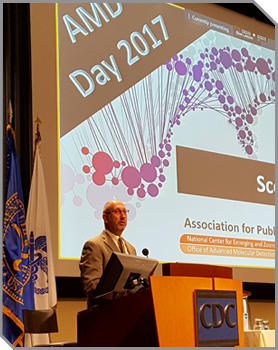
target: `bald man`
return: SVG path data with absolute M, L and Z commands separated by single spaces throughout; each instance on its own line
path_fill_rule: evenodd
M 113 200 L 105 204 L 103 211 L 103 217 L 105 229 L 103 230 L 101 234 L 87 241 L 84 245 L 79 265 L 81 273 L 81 283 L 83 290 L 87 295 L 87 300 L 88 308 L 94 304 L 94 292 L 106 266 L 113 252 L 120 252 L 133 255 L 136 255 L 136 251 L 134 247 L 122 237 L 124 229 L 126 228 L 127 222 L 127 211 L 124 204 L 119 201 Z

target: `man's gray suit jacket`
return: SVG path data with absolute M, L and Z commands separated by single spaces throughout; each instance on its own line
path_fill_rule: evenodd
M 82 255 L 80 261 L 79 266 L 81 273 L 81 283 L 83 290 L 87 295 L 88 307 L 92 306 L 94 302 L 94 296 L 93 294 L 101 277 L 106 266 L 113 252 L 120 252 L 120 250 L 108 233 L 104 230 L 101 234 L 91 239 L 85 243 L 83 248 Z M 136 251 L 134 247 L 128 241 L 124 240 L 129 254 L 136 255 Z

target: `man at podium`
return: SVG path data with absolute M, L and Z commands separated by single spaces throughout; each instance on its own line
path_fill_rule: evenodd
M 123 203 L 119 201 L 113 200 L 105 204 L 103 211 L 103 217 L 105 229 L 103 230 L 101 234 L 87 241 L 84 245 L 79 265 L 81 273 L 81 283 L 83 290 L 87 295 L 87 300 L 88 308 L 92 306 L 94 302 L 94 292 L 106 266 L 113 252 L 120 252 L 133 255 L 136 255 L 136 251 L 133 245 L 123 239 L 122 235 L 127 223 L 127 217 L 128 211 Z

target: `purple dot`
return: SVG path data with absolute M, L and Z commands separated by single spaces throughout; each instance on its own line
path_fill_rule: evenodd
M 235 120 L 237 126 L 240 127 L 243 125 L 243 122 L 241 118 L 237 117 Z
M 246 119 L 246 121 L 250 124 L 254 123 L 253 122 L 253 117 L 249 114 L 247 114 Z
M 234 108 L 232 107 L 230 107 L 230 111 L 233 112 L 234 110 Z
M 224 104 L 225 102 L 225 97 L 223 95 L 219 95 L 218 99 L 220 103 Z
M 213 54 L 210 54 L 209 57 L 211 60 L 214 60 L 215 58 Z
M 238 105 L 237 107 L 236 105 L 235 110 L 237 114 L 241 114 L 242 111 L 240 107 Z
M 227 99 L 227 101 L 230 103 L 228 104 L 233 104 L 234 102 L 234 100 L 232 96 L 228 96 Z
M 158 157 L 154 155 L 154 156 L 151 157 L 151 164 L 156 167 L 159 167 L 161 163 L 160 159 L 158 158 L 160 157 Z
M 157 186 L 153 184 L 151 184 L 149 185 L 147 190 L 149 195 L 152 197 L 156 197 L 158 195 L 159 191 Z
M 117 184 L 118 186 L 119 182 L 118 178 L 114 177 L 112 179 L 112 184 L 116 186 Z
M 175 63 L 175 69 L 178 74 L 182 76 L 184 76 L 186 74 L 187 70 L 187 69 L 184 63 L 180 61 L 179 61 Z
M 191 86 L 190 89 L 191 92 L 195 92 L 195 87 L 193 86 Z
M 199 82 L 201 80 L 202 72 L 202 68 L 198 65 L 194 65 L 193 68 L 193 77 L 195 81 Z
M 217 66 L 215 62 L 211 62 L 210 65 L 210 66 L 212 70 L 216 70 L 217 68 Z
M 216 56 L 218 55 L 218 51 L 217 48 L 213 47 L 212 49 L 212 53 Z
M 188 58 L 187 57 L 186 62 L 189 66 L 191 64 L 191 60 L 192 59 Z
M 253 152 L 253 148 L 249 145 L 248 144 L 245 148 L 246 153 L 249 155 L 251 155 Z
M 255 70 L 256 64 L 254 62 L 253 63 L 249 57 L 248 59 L 245 66 L 248 71 L 253 72 Z
M 217 79 L 216 84 L 217 89 L 222 90 L 223 88 L 223 84 L 219 79 L 218 81 Z
M 176 54 L 174 57 L 173 55 L 173 60 L 176 61 L 178 60 L 178 56 Z
M 241 73 L 242 71 L 243 73 L 243 67 L 241 63 L 237 63 L 236 66 L 235 65 L 237 71 Z
M 169 71 L 172 71 L 172 65 L 171 64 L 167 64 L 166 67 Z
M 275 94 L 275 91 L 273 90 L 271 90 L 271 94 L 274 98 Z
M 140 169 L 141 177 L 147 182 L 152 182 L 156 179 L 157 175 L 155 167 L 152 164 L 146 163 L 142 165 Z
M 159 177 L 159 181 L 164 182 L 165 182 L 166 179 L 164 175 L 160 175 Z
M 220 60 L 225 69 L 226 69 L 230 68 L 232 64 L 232 60 L 230 55 L 226 52 L 222 51 L 220 54 Z
M 212 84 L 208 81 L 205 82 L 205 87 L 207 91 L 211 91 L 213 88 Z
M 139 188 L 137 191 L 137 196 L 140 198 L 144 198 L 146 194 L 145 190 L 143 188 Z
M 165 147 L 167 151 L 171 151 L 172 149 L 171 145 L 169 144 L 168 143 Z
M 241 52 L 244 57 L 248 57 L 249 54 L 247 49 L 246 48 L 242 48 Z
M 229 110 L 229 108 L 227 104 L 226 103 L 223 107 L 224 110 L 227 111 Z
M 165 154 L 161 149 L 158 153 L 158 154 L 160 158 L 164 158 L 165 156 Z
M 185 96 L 189 95 L 188 94 L 188 91 L 187 90 L 183 90 L 184 97 Z
M 224 69 L 221 67 L 220 66 L 219 72 L 223 74 L 224 73 Z
M 258 70 L 262 75 L 266 75 L 269 71 L 269 68 L 267 63 L 265 59 L 261 58 L 260 58 L 256 61 L 256 65 L 258 69 Z
M 264 93 L 261 93 L 260 95 L 260 99 L 262 102 L 266 102 L 266 97 Z
M 134 190 L 132 188 L 128 188 L 127 192 L 131 197 L 134 193 Z
M 197 63 L 200 68 L 203 68 L 204 66 L 203 62 L 202 61 L 198 61 Z
M 201 53 L 200 56 L 201 59 L 205 59 L 205 57 L 204 53 Z
M 135 167 L 129 166 L 125 168 L 124 169 L 122 172 L 122 180 L 126 187 L 131 188 L 135 188 L 139 186 L 141 182 L 141 175 L 139 171 Z
M 233 49 L 231 55 L 232 53 L 232 57 L 235 61 L 239 62 L 241 60 L 241 56 L 239 52 L 240 51 Z
M 206 63 L 206 67 L 209 68 L 210 64 L 209 66 L 209 63 Z
M 251 137 L 252 136 L 252 132 L 250 131 L 248 131 L 248 135 Z
M 251 112 L 253 115 L 257 115 L 257 110 L 253 107 L 251 107 Z
M 166 159 L 164 160 L 163 161 L 163 165 L 166 167 L 170 166 L 169 165 L 169 161 Z
M 239 135 L 241 139 L 245 139 L 246 135 L 246 134 L 244 130 L 240 130 L 239 133 Z

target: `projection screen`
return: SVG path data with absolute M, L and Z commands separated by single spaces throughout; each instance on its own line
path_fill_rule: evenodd
M 50 25 L 55 24 L 55 36 L 57 128 L 58 198 L 58 238 L 57 255 L 62 263 L 79 260 L 84 242 L 100 233 L 103 229 L 102 208 L 111 199 L 121 200 L 129 211 L 125 238 L 135 246 L 140 256 L 142 248 L 148 247 L 151 257 L 163 261 L 202 263 L 235 266 L 273 268 L 275 261 L 275 61 L 274 28 L 211 4 L 183 4 L 185 8 L 169 4 L 86 3 L 86 4 L 60 3 L 55 5 L 55 17 Z

